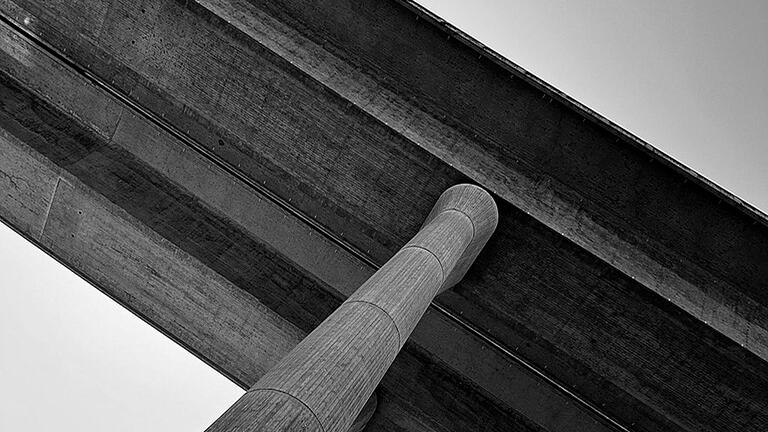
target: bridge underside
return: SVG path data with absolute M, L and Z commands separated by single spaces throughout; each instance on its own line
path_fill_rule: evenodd
M 367 431 L 610 431 L 768 431 L 768 221 L 766 217 L 407 1 L 75 0 L 45 4 L 36 1 L 0 0 L 0 218 L 67 266 L 246 389 L 332 311 L 416 232 L 441 191 L 462 181 L 479 184 L 494 194 L 500 213 L 498 230 L 461 284 L 436 299 L 377 390 L 379 404 Z

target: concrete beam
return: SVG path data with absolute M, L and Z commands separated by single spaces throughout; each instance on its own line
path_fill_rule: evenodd
M 21 0 L 26 10 L 14 10 L 19 23 L 30 17 L 30 28 L 92 72 L 210 152 L 209 162 L 251 188 L 263 185 L 300 214 L 317 238 L 328 235 L 344 260 L 371 269 L 408 235 L 401 225 L 418 225 L 419 202 L 468 176 L 502 197 L 500 235 L 479 258 L 481 266 L 441 301 L 478 332 L 471 335 L 500 346 L 501 358 L 518 353 L 614 417 L 639 430 L 760 430 L 767 401 L 762 396 L 765 304 L 759 296 L 765 237 L 763 219 L 726 197 L 725 206 L 715 205 L 722 195 L 662 157 L 485 52 L 477 62 L 477 46 L 445 40 L 446 28 L 415 20 L 413 5 L 403 9 L 385 2 L 351 11 L 341 1 L 319 8 L 305 2 L 283 2 L 283 12 L 267 6 L 256 11 L 238 2 L 194 4 L 117 2 L 94 6 L 91 18 L 66 20 L 81 14 L 76 2 L 54 12 Z M 167 201 L 131 202 L 133 192 L 90 178 L 92 188 L 127 207 L 130 213 L 306 330 L 327 314 L 334 301 L 281 305 L 280 287 L 268 282 L 262 287 L 246 284 L 250 246 L 228 243 L 227 237 L 245 231 L 225 209 L 190 233 L 164 224 L 147 210 Z M 438 59 L 404 62 L 395 57 L 401 50 L 372 52 L 359 36 L 380 28 L 384 36 L 418 34 L 408 51 L 437 54 Z M 537 410 L 464 362 L 462 350 L 454 347 L 441 361 L 466 367 L 467 376 L 529 413 Z M 99 165 L 98 150 L 83 151 L 78 162 L 45 153 L 82 177 L 96 165 L 147 188 L 120 165 Z M 430 68 L 474 78 L 455 100 L 441 82 L 463 82 L 458 79 L 430 82 L 425 77 L 442 76 Z M 312 288 L 311 277 L 297 279 L 306 296 L 344 291 L 333 284 Z M 201 209 L 170 210 L 161 215 L 178 223 Z M 619 191 L 622 179 L 647 179 L 632 188 L 636 196 Z M 214 239 L 202 246 L 185 239 L 201 232 Z M 354 26 L 325 25 L 358 13 Z M 716 227 L 695 219 L 706 213 L 723 222 Z M 181 189 L 206 189 L 192 178 Z M 185 178 L 182 170 L 158 178 Z M 368 207 L 370 196 L 387 205 Z M 169 197 L 184 200 L 198 192 Z M 132 127 L 120 134 L 130 141 Z M 414 185 L 413 178 L 425 179 L 424 185 Z M 456 71 L 440 62 L 453 62 Z M 276 257 L 273 265 L 287 265 Z
M 441 195 L 419 232 L 351 296 L 223 414 L 206 430 L 214 432 L 309 430 L 319 432 L 343 432 L 348 430 L 434 298 L 441 290 L 448 289 L 461 279 L 496 227 L 498 214 L 492 196 L 475 185 L 462 184 L 453 186 Z
M 768 302 L 761 287 L 768 251 L 768 219 L 765 215 L 513 64 L 408 0 L 351 6 L 342 2 L 248 2 L 241 0 L 200 0 L 200 4 L 407 139 L 437 157 L 607 263 L 763 358 L 768 358 Z M 389 50 L 365 41 L 392 40 Z M 410 56 L 403 56 L 400 46 L 409 46 Z M 463 83 L 448 88 L 440 83 Z
M 75 2 L 60 11 L 46 10 L 33 2 L 5 0 L 21 19 L 30 18 L 30 26 L 92 71 L 193 136 L 206 147 L 294 205 L 382 264 L 404 239 L 399 222 L 416 229 L 418 221 L 406 215 L 403 221 L 391 219 L 392 209 L 404 202 L 423 212 L 414 196 L 437 196 L 444 188 L 470 177 L 543 224 L 763 358 L 768 358 L 768 300 L 762 290 L 768 238 L 766 218 L 628 134 L 429 16 L 411 3 L 378 2 L 352 10 L 344 2 L 315 5 L 305 2 L 263 3 L 207 0 L 182 6 L 130 2 L 88 7 L 104 12 L 82 17 Z M 411 174 L 398 169 L 398 155 L 420 162 L 420 178 L 429 179 L 418 193 L 398 194 Z M 377 40 L 390 40 L 388 35 L 398 35 L 392 47 L 407 46 L 418 61 L 398 59 L 402 49 L 381 50 L 359 35 L 378 31 Z M 364 161 L 380 162 L 361 168 L 377 180 L 365 185 L 350 177 L 348 168 Z M 182 17 L 207 31 L 197 33 L 173 32 Z M 371 189 L 384 205 L 359 206 Z M 303 99 L 324 101 L 320 112 Z M 365 150 L 383 142 L 390 143 L 386 150 Z M 449 89 L 439 83 L 465 83 L 459 88 Z M 354 25 L 338 24 L 355 13 Z M 318 147 L 327 140 L 337 152 Z M 170 57 L 175 70 L 164 70 Z M 227 82 L 250 83 L 245 89 Z M 317 182 L 330 175 L 336 182 Z M 321 41 L 329 41 L 337 48 L 329 49 Z M 408 100 L 415 90 L 420 98 Z M 631 179 L 631 188 L 620 180 Z
M 4 221 L 115 300 L 242 386 L 251 385 L 302 339 L 304 334 L 294 326 L 258 301 L 124 212 L 39 155 L 5 130 L 0 128 L 0 175 L 12 183 L 2 185 L 5 193 L 0 203 L 1 216 Z
M 144 121 L 64 67 L 50 69 L 56 62 L 29 44 L 12 38 L 6 27 L 2 43 L 27 53 L 28 65 L 1 53 L 3 105 L 0 114 L 3 136 L 2 178 L 8 179 L 8 196 L 2 201 L 3 219 L 99 288 L 244 387 L 249 386 L 304 333 L 281 318 L 289 330 L 260 333 L 277 316 L 268 309 L 265 321 L 262 303 L 242 289 L 230 292 L 231 284 L 178 246 L 155 232 L 159 229 L 177 242 L 180 234 L 171 235 L 168 227 L 193 225 L 205 219 L 226 217 L 244 235 L 234 235 L 241 242 L 257 234 L 264 237 L 263 255 L 275 246 L 309 271 L 324 291 L 333 282 L 332 294 L 350 293 L 359 274 L 363 281 L 373 271 L 344 253 L 326 239 L 238 181 L 227 178 L 227 173 L 193 152 L 185 152 L 183 144 Z M 496 377 L 469 373 L 471 380 L 514 380 L 533 393 L 502 395 L 504 409 L 473 387 L 450 379 L 453 367 L 469 365 L 454 362 L 454 355 L 443 356 L 449 365 L 436 364 L 433 357 L 418 349 L 399 356 L 395 370 L 386 376 L 381 400 L 369 430 L 430 429 L 434 427 L 473 427 L 475 413 L 482 413 L 485 422 L 500 430 L 533 430 L 529 421 L 507 407 L 507 403 L 524 411 L 542 404 L 568 407 L 568 398 L 552 388 L 542 387 L 534 375 L 498 355 L 485 356 L 480 362 L 498 370 Z M 167 201 L 156 201 L 169 193 L 169 183 L 161 183 L 166 174 L 202 199 L 206 210 L 196 207 L 193 213 L 202 219 L 176 223 Z M 430 327 L 420 331 L 422 341 L 439 342 L 452 323 L 430 312 Z M 262 261 L 255 261 L 265 275 L 288 277 L 299 271 L 282 262 Z M 456 395 L 458 401 L 425 400 L 413 407 L 401 393 L 422 394 L 427 387 L 431 393 Z M 275 305 L 273 296 L 271 307 L 309 327 L 313 319 L 282 298 L 283 307 Z M 604 430 L 582 407 L 576 407 L 573 417 L 596 430 Z M 466 332 L 453 330 L 454 336 L 480 348 L 483 343 Z M 96 126 L 105 111 L 116 112 L 114 125 Z M 427 368 L 439 374 L 429 379 L 415 377 Z M 213 233 L 198 230 L 192 240 L 197 242 Z M 205 244 L 197 246 L 206 250 L 222 250 L 221 245 Z M 149 199 L 156 205 L 143 210 L 136 205 Z M 309 303 L 328 302 L 320 295 L 307 298 Z M 542 420 L 557 430 L 565 430 L 541 414 Z M 69 100 L 91 100 L 93 104 L 71 105 Z M 163 208 L 166 218 L 155 215 L 156 208 Z M 32 235 L 44 226 L 45 237 Z M 181 197 L 176 200 L 189 205 L 193 200 Z M 142 179 L 157 171 L 151 182 Z M 318 256 L 307 251 L 326 251 Z M 446 350 L 442 345 L 430 349 Z

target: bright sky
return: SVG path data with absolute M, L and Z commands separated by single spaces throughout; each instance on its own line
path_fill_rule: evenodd
M 492 0 L 420 0 L 421 4 L 498 52 L 757 207 L 768 211 L 768 1 L 658 0 L 640 2 L 612 0 L 510 1 Z M 0 348 L 0 430 L 41 431 L 201 431 L 242 393 L 239 388 L 0 224 Z
M 485 0 L 417 0 L 422 5 L 550 84 L 647 141 L 654 146 L 765 212 L 768 207 L 768 1 L 762 0 L 556 0 L 519 1 Z
M 6 226 L 0 223 L 0 346 L 0 431 L 52 432 L 202 431 L 243 393 L 237 386 L 74 274 Z

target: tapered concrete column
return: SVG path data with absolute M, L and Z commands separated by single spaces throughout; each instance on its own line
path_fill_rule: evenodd
M 358 290 L 259 381 L 209 428 L 208 432 L 255 431 L 294 431 L 347 432 L 436 294 L 456 284 L 463 276 L 496 227 L 498 215 L 495 204 L 489 193 L 473 185 L 459 185 L 448 189 L 439 199 L 419 232 Z

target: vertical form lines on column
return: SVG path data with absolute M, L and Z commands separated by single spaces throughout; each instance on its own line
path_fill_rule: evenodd
M 365 302 L 352 302 L 343 304 L 255 385 L 252 389 L 271 388 L 280 390 L 292 395 L 306 404 L 317 417 L 326 432 L 341 430 L 349 426 L 374 390 L 399 350 L 400 336 L 391 317 L 379 308 Z M 354 410 L 355 416 L 343 415 Z
M 459 185 L 450 188 L 441 195 L 419 232 L 346 301 L 258 382 L 219 419 L 209 428 L 207 432 L 262 431 L 299 431 L 346 432 L 352 424 L 435 296 L 461 279 L 496 227 L 498 215 L 492 197 L 478 186 Z

